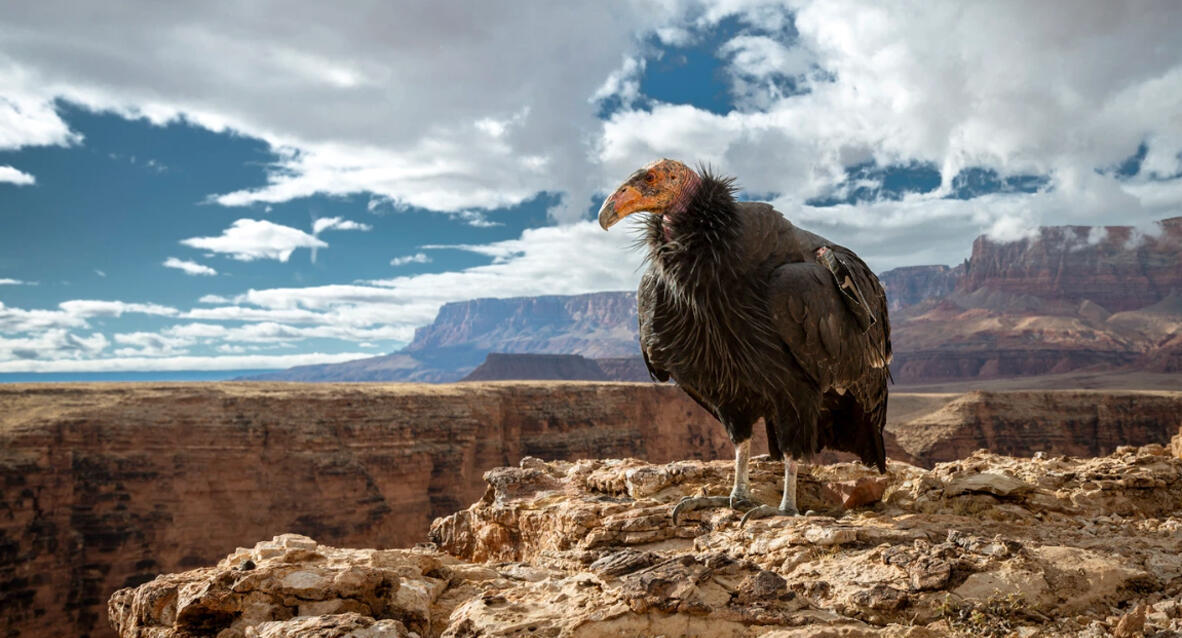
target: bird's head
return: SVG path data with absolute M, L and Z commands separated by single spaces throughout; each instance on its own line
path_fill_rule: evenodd
M 701 183 L 701 178 L 685 164 L 671 159 L 661 159 L 635 172 L 604 201 L 599 213 L 599 223 L 605 230 L 628 215 L 638 212 L 647 212 L 663 216 L 668 220 L 674 218 L 685 210 Z

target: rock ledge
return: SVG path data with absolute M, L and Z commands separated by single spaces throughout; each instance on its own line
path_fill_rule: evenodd
M 755 521 L 740 530 L 736 512 L 693 512 L 677 527 L 669 520 L 670 505 L 687 493 L 727 491 L 731 476 L 731 463 L 694 461 L 655 465 L 632 459 L 546 462 L 531 458 L 487 473 L 488 492 L 470 508 L 434 521 L 429 544 L 406 550 L 338 549 L 289 534 L 231 554 L 214 567 L 168 575 L 116 593 L 108 603 L 112 624 L 123 638 L 214 636 L 220 638 L 442 636 L 767 636 L 771 638 L 838 636 L 1175 636 L 1182 632 L 1182 460 L 1153 444 L 1098 458 L 1012 458 L 982 453 L 928 470 L 893 462 L 884 478 L 852 463 L 809 467 L 800 477 L 798 502 L 821 514 Z M 775 503 L 781 464 L 756 459 L 751 478 L 758 498 Z

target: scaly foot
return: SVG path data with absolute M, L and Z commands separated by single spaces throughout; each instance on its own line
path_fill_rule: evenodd
M 701 509 L 727 507 L 742 511 L 754 507 L 758 504 L 746 497 L 732 495 L 730 496 L 702 496 L 696 497 L 688 496 L 681 499 L 672 511 L 672 518 L 674 526 L 678 524 L 679 514 Z
M 744 527 L 746 523 L 750 520 L 765 518 L 773 516 L 783 516 L 790 517 L 799 515 L 799 511 L 795 508 L 789 509 L 782 509 L 766 505 L 760 505 L 747 511 L 740 521 L 740 528 Z

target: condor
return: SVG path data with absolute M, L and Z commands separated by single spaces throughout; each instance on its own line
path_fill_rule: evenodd
M 671 379 L 722 423 L 735 447 L 735 484 L 729 496 L 685 497 L 673 510 L 674 524 L 681 513 L 711 506 L 747 510 L 741 522 L 773 515 L 796 515 L 796 465 L 826 447 L 854 453 L 865 463 L 885 472 L 884 430 L 891 349 L 886 296 L 876 276 L 854 252 L 795 226 L 768 204 L 735 201 L 734 179 L 717 178 L 704 169 L 699 174 L 679 161 L 663 159 L 636 172 L 603 202 L 598 221 L 605 230 L 631 213 L 650 212 L 644 228 L 648 267 L 638 289 L 640 347 L 651 376 L 660 381 Z M 783 497 L 778 508 L 753 502 L 747 472 L 753 426 L 763 417 L 772 458 L 785 460 Z

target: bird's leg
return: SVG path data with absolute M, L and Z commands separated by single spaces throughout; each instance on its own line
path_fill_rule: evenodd
M 735 477 L 729 504 L 732 508 L 741 503 L 750 501 L 749 474 L 750 439 L 735 446 Z
M 734 509 L 748 508 L 755 504 L 751 499 L 748 474 L 748 465 L 750 454 L 750 441 L 749 439 L 735 445 L 735 475 L 734 484 L 730 496 L 713 496 L 685 497 L 675 506 L 672 514 L 673 522 L 676 526 L 680 514 L 689 511 L 714 507 L 730 507 Z
M 798 464 L 795 459 L 785 458 L 784 490 L 779 509 L 764 504 L 747 511 L 740 522 L 740 528 L 744 526 L 748 520 L 776 516 L 795 516 L 799 514 L 796 504 L 796 495 Z

